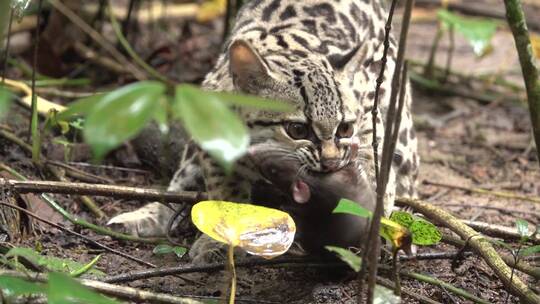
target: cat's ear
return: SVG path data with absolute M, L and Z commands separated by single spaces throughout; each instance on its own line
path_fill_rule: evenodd
M 368 44 L 362 44 L 364 45 L 359 45 L 347 53 L 343 55 L 333 55 L 328 57 L 328 60 L 336 72 L 340 73 L 344 73 L 347 75 L 354 73 L 359 69 L 361 64 L 367 59 Z
M 256 94 L 259 89 L 267 84 L 270 79 L 269 70 L 264 61 L 253 47 L 247 42 L 243 40 L 235 40 L 229 47 L 230 70 L 235 87 L 243 92 Z

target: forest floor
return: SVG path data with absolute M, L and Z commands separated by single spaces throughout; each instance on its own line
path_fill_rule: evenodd
M 508 199 L 486 194 L 478 194 L 433 184 L 438 183 L 503 191 L 529 196 L 540 197 L 540 168 L 532 140 L 529 115 L 526 105 L 503 97 L 487 102 L 425 90 L 415 84 L 414 89 L 414 109 L 421 161 L 418 190 L 419 197 L 451 212 L 461 219 L 513 227 L 517 219 L 523 219 L 534 225 L 540 224 L 540 204 L 517 199 Z M 356 283 L 354 274 L 336 275 L 317 267 L 296 267 L 281 266 L 239 268 L 239 281 L 238 302 L 257 303 L 356 303 Z M 164 40 L 168 46 L 153 56 L 169 58 L 169 66 L 162 67 L 164 72 L 183 81 L 200 81 L 216 58 L 220 42 L 220 35 L 213 25 L 200 25 L 187 21 L 183 26 L 182 37 L 179 41 Z M 425 273 L 463 289 L 491 303 L 517 303 L 517 299 L 512 297 L 506 302 L 507 289 L 480 257 L 473 255 L 460 262 L 457 268 L 452 269 L 452 259 L 404 261 L 401 268 L 413 272 Z M 494 37 L 493 52 L 480 59 L 475 56 L 467 42 L 456 34 L 452 70 L 465 75 L 486 75 L 503 76 L 521 86 L 520 72 L 510 31 L 501 26 Z M 166 184 L 167 176 L 143 164 L 131 145 L 126 145 L 104 160 L 107 167 L 75 165 L 81 169 L 111 181 L 115 184 L 146 187 Z M 222 271 L 209 273 L 205 272 L 140 280 L 124 284 L 134 287 L 176 295 L 221 297 L 228 276 Z M 15 246 L 40 247 L 43 254 L 86 262 L 92 259 L 100 250 L 90 247 L 79 239 L 43 224 L 36 222 L 38 228 L 35 233 L 18 235 L 8 242 Z M 116 240 L 74 227 L 50 210 L 37 195 L 27 194 L 22 197 L 34 211 L 53 221 L 61 222 L 100 242 L 156 265 L 166 267 L 187 263 L 186 259 L 152 254 L 154 246 Z M 410 32 L 408 58 L 420 62 L 426 62 L 436 30 L 436 21 L 413 22 Z M 0 161 L 34 180 L 48 179 L 35 169 L 27 153 L 18 146 L 0 137 Z M 471 303 L 448 291 L 408 277 L 402 277 L 403 288 L 443 303 Z M 148 267 L 106 252 L 96 267 L 111 276 Z M 141 206 L 146 202 L 95 197 L 95 200 L 108 217 Z M 73 214 L 104 225 L 108 219 L 97 219 L 81 205 L 79 197 L 66 195 L 50 195 Z M 25 140 L 28 133 L 28 111 L 12 106 L 12 113 L 3 125 Z M 61 145 L 53 143 L 46 138 L 44 142 L 45 155 L 52 160 L 64 160 Z M 484 88 L 494 85 L 488 80 L 462 84 L 461 90 L 482 94 Z M 435 252 L 453 252 L 459 249 L 446 244 L 420 248 L 418 253 Z M 82 144 L 73 160 L 79 164 L 91 161 L 87 149 Z M 444 37 L 438 53 L 437 63 L 444 67 L 448 42 Z M 519 272 L 515 273 L 529 284 L 540 289 L 540 284 Z M 143 49 L 151 43 L 137 41 L 136 49 Z M 417 303 L 405 294 L 403 303 Z M 105 81 L 96 90 L 114 85 Z M 0 172 L 1 177 L 13 177 L 5 172 Z M 523 91 L 516 95 L 523 101 Z M 111 166 L 129 168 L 125 170 L 115 169 Z M 17 71 L 8 71 L 13 76 L 17 76 Z M 509 252 L 505 249 L 497 248 L 501 252 Z

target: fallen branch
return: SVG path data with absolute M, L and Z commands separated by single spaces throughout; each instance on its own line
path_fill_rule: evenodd
M 399 198 L 396 202 L 409 207 L 423 214 L 429 218 L 449 228 L 463 239 L 467 240 L 470 247 L 482 257 L 508 289 L 519 297 L 525 303 L 535 304 L 540 302 L 540 297 L 530 290 L 522 280 L 515 276 L 512 277 L 511 270 L 497 253 L 489 241 L 480 235 L 474 230 L 463 223 L 449 213 L 428 203 L 419 200 L 404 198 Z
M 519 240 L 521 236 L 516 228 L 499 225 L 482 222 L 463 220 L 461 221 L 477 231 L 481 232 L 484 234 L 494 237 L 499 237 L 504 239 L 508 239 Z M 533 237 L 529 238 L 529 241 L 535 244 L 540 244 L 540 237 L 537 233 Z
M 127 199 L 150 200 L 161 201 L 171 203 L 194 203 L 206 199 L 206 194 L 197 192 L 187 191 L 178 191 L 174 192 L 148 188 L 120 186 L 82 183 L 57 182 L 53 181 L 27 181 L 9 180 L 0 178 L 0 187 L 8 187 L 20 193 L 49 193 L 79 195 L 90 195 L 111 197 Z
M 503 198 L 522 200 L 536 203 L 540 203 L 540 197 L 532 196 L 528 196 L 512 193 L 511 192 L 495 191 L 479 188 L 468 187 L 449 184 L 445 183 L 428 181 L 426 180 L 424 184 L 447 188 L 463 190 L 464 191 L 490 195 Z

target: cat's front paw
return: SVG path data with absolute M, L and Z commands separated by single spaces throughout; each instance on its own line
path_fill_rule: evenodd
M 155 202 L 146 205 L 134 211 L 120 214 L 112 218 L 107 224 L 108 226 L 117 231 L 136 236 L 143 237 L 161 237 L 166 235 L 167 231 L 167 226 L 171 217 L 175 214 L 170 208 L 160 203 Z

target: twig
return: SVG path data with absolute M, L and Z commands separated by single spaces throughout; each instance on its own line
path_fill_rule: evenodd
M 32 77 L 31 90 L 31 114 L 29 134 L 32 144 L 32 160 L 35 164 L 39 164 L 40 160 L 41 134 L 39 130 L 38 111 L 38 101 L 35 89 L 36 77 L 37 66 L 38 58 L 38 52 L 40 33 L 40 25 L 42 9 L 42 0 L 38 0 L 38 7 L 36 24 L 34 44 L 33 61 Z
M 527 93 L 531 121 L 537 149 L 537 156 L 540 165 L 540 74 L 536 66 L 535 58 L 532 52 L 532 47 L 523 10 L 519 0 L 505 0 L 506 16 L 515 41 Z
M 462 289 L 445 282 L 433 277 L 423 274 L 406 271 L 401 271 L 400 274 L 417 280 L 423 282 L 440 287 L 444 290 L 450 291 L 455 294 L 467 300 L 469 300 L 475 303 L 487 304 L 491 303 L 487 301 L 473 295 Z
M 503 260 L 507 265 L 535 278 L 536 280 L 540 280 L 540 267 L 536 267 L 531 265 L 525 261 L 521 260 L 516 263 L 514 257 L 509 254 L 501 253 L 500 255 Z M 452 235 L 443 234 L 443 242 L 450 244 L 457 247 L 464 247 L 466 244 L 466 242 L 459 238 Z
M 74 216 L 69 213 L 56 202 L 49 196 L 45 194 L 42 194 L 41 196 L 45 202 L 55 210 L 61 214 L 65 219 L 75 224 L 85 228 L 90 229 L 99 234 L 106 235 L 110 236 L 117 239 L 144 243 L 155 244 L 163 242 L 159 239 L 141 238 L 131 235 L 120 233 L 107 228 L 96 225 L 84 220 Z M 0 177 L 0 187 L 12 187 L 11 189 L 16 190 L 13 186 L 12 182 L 25 182 L 21 181 L 7 180 Z M 0 170 L 5 170 L 11 173 L 21 179 L 25 179 L 25 177 L 21 175 L 4 164 L 0 163 Z M 67 183 L 57 182 L 56 183 L 66 184 Z M 46 192 L 48 191 L 42 191 L 42 193 Z
M 118 298 L 130 300 L 139 303 L 145 302 L 146 303 L 157 303 L 180 304 L 204 304 L 204 302 L 183 297 L 172 296 L 168 294 L 156 293 L 129 287 L 109 284 L 98 281 L 85 279 L 80 279 L 79 282 L 83 285 L 96 291 Z M 21 278 L 27 280 L 41 282 L 47 282 L 47 276 L 42 274 L 32 273 L 23 273 L 12 271 L 0 270 L 0 275 Z
M 421 303 L 430 304 L 442 304 L 442 303 L 431 299 L 421 295 L 415 292 L 413 292 L 407 289 L 401 289 L 402 293 Z M 395 283 L 387 279 L 381 277 L 377 277 L 377 282 L 378 284 L 390 289 L 395 289 Z
M 73 46 L 76 52 L 82 57 L 95 63 L 96 64 L 108 69 L 117 74 L 131 74 L 131 72 L 128 68 L 121 64 L 105 56 L 100 55 L 94 51 L 94 50 L 80 42 L 75 42 Z
M 2 64 L 1 64 L 3 68 L 2 75 L 2 83 L 3 85 L 6 77 L 7 69 L 7 62 L 9 55 L 9 50 L 11 34 L 11 30 L 12 26 L 14 11 L 13 9 L 8 9 L 10 10 L 10 15 L 8 23 L 8 29 L 6 33 L 6 42 L 4 50 L 4 55 L 2 60 Z M 10 4 L 6 4 L 5 6 L 9 8 Z M 2 37 L 1 33 L 0 37 Z
M 59 1 L 57 0 L 49 0 L 49 3 L 60 12 L 64 15 L 72 22 L 92 38 L 96 42 L 102 47 L 119 63 L 129 69 L 131 73 L 136 79 L 141 80 L 146 80 L 146 75 L 130 62 L 109 42 L 99 33 L 92 28 L 78 16 L 70 9 Z
M 48 181 L 26 181 L 8 180 L 0 178 L 0 186 L 11 187 L 19 193 L 48 193 L 104 196 L 128 199 L 151 200 L 165 201 L 171 203 L 193 203 L 207 198 L 206 194 L 197 192 L 187 191 L 174 191 L 174 192 L 157 189 L 108 185 L 101 185 L 82 183 L 75 183 Z
M 385 212 L 384 207 L 384 202 L 386 194 L 386 189 L 393 155 L 399 131 L 401 115 L 400 111 L 402 110 L 405 97 L 407 83 L 406 79 L 401 79 L 406 76 L 406 69 L 402 72 L 405 56 L 407 36 L 414 4 L 414 0 L 407 0 L 405 6 L 396 61 L 391 84 L 390 103 L 386 119 L 383 149 L 383 154 L 381 160 L 381 169 L 377 183 L 377 201 L 371 222 L 368 240 L 370 246 L 366 249 L 367 253 L 364 260 L 368 267 L 368 286 L 367 303 L 373 303 L 374 295 L 375 281 L 377 274 L 377 261 L 380 255 L 380 238 L 379 234 L 381 218 Z M 401 95 L 399 99 L 400 105 L 397 105 L 398 97 L 401 91 Z M 358 296 L 359 303 L 361 295 Z
M 462 220 L 462 222 L 469 226 L 477 231 L 481 232 L 484 234 L 495 237 L 499 237 L 505 239 L 509 239 L 518 240 L 522 237 L 519 233 L 516 228 L 508 227 L 505 226 L 474 221 Z M 534 237 L 529 238 L 529 241 L 535 244 L 540 244 L 540 235 L 534 235 Z
M 505 285 L 525 303 L 540 303 L 540 297 L 533 293 L 521 279 L 514 277 L 510 282 L 511 270 L 500 257 L 488 240 L 482 237 L 478 236 L 478 233 L 447 212 L 423 201 L 405 198 L 400 198 L 395 201 L 414 209 L 435 221 L 443 224 L 459 235 L 463 239 L 469 240 L 468 243 L 477 253 L 479 253 L 486 262 Z
M 479 188 L 475 188 L 456 185 L 449 184 L 440 182 L 434 182 L 425 180 L 424 183 L 430 185 L 447 188 L 463 190 L 464 191 L 490 195 L 498 197 L 511 199 L 516 200 L 522 200 L 536 203 L 540 203 L 540 197 L 532 196 L 528 196 L 512 193 L 511 192 L 495 191 Z
M 388 52 L 390 48 L 390 37 L 394 12 L 397 4 L 397 0 L 392 0 L 385 26 L 384 46 L 381 60 L 381 66 L 378 77 L 377 76 L 372 112 L 371 110 L 373 135 L 372 142 L 374 162 L 374 172 L 377 190 L 379 190 L 379 170 L 378 149 L 379 145 L 377 137 L 377 118 L 379 105 L 380 91 L 382 85 L 384 81 L 384 76 L 386 69 Z M 376 230 L 374 228 L 372 223 L 370 227 L 371 229 L 363 246 L 364 247 L 362 258 L 365 262 L 370 254 L 369 245 L 373 246 L 372 241 L 380 243 L 378 236 L 374 236 Z M 367 263 L 362 263 L 360 271 L 358 275 L 358 289 L 357 302 L 360 304 L 363 298 L 363 288 L 364 280 L 368 270 Z M 380 221 L 381 212 L 379 209 L 379 215 L 375 217 Z M 380 207 L 377 201 L 377 207 L 381 210 L 381 205 Z M 375 251 L 379 252 L 380 248 Z
M 54 161 L 47 160 L 46 163 L 55 166 L 60 167 L 66 170 L 66 174 L 72 177 L 80 180 L 84 182 L 97 183 L 109 184 L 113 184 L 115 182 L 111 179 L 95 175 L 84 171 L 74 167 L 62 162 Z
M 93 240 L 86 236 L 64 227 L 60 225 L 43 218 L 32 212 L 21 207 L 10 204 L 0 202 L 0 206 L 1 205 L 8 207 L 13 208 L 30 216 L 36 219 L 63 231 L 76 236 L 80 238 L 93 245 L 112 253 L 125 258 L 146 266 L 154 268 L 156 267 L 155 265 L 142 260 L 126 253 L 122 252 L 110 247 Z
M 123 34 L 121 28 L 112 12 L 112 8 L 111 1 L 108 1 L 108 8 L 110 20 L 114 31 L 118 40 L 125 50 L 133 60 L 149 74 L 155 78 L 159 80 L 169 84 L 174 85 L 172 81 L 168 79 L 144 61 L 133 49 Z
M 449 204 L 445 203 L 440 204 L 440 206 L 448 207 L 475 208 L 476 208 L 488 210 L 493 210 L 498 211 L 502 213 L 513 215 L 518 215 L 516 214 L 538 217 L 536 218 L 540 218 L 540 214 L 539 212 L 529 211 L 520 210 L 507 208 L 505 207 L 499 207 L 489 206 L 477 204 L 453 203 Z
M 32 154 L 32 147 L 19 138 L 14 134 L 6 130 L 0 130 L 0 137 L 3 137 L 9 140 L 18 145 L 29 154 Z M 104 212 L 100 209 L 92 199 L 88 197 L 83 195 L 81 199 L 84 205 L 95 215 L 99 218 L 105 218 L 106 216 Z M 45 165 L 44 167 L 58 180 L 64 182 L 67 180 L 60 174 L 56 168 L 50 165 L 49 161 L 44 157 L 40 154 L 40 158 Z M 64 165 L 63 168 L 66 169 L 66 172 L 71 175 L 83 176 L 78 169 L 72 168 L 68 165 Z

